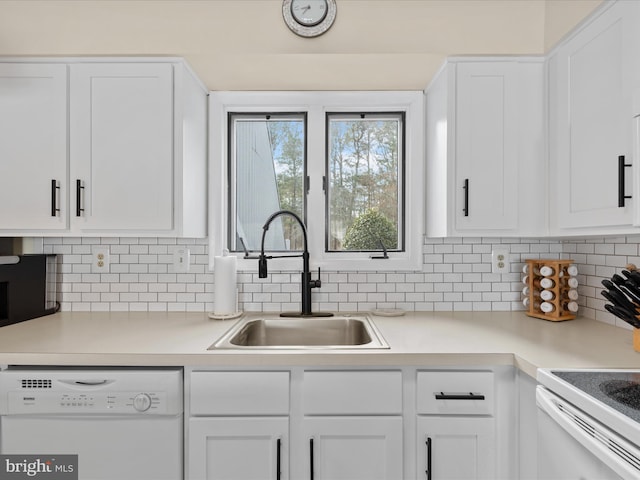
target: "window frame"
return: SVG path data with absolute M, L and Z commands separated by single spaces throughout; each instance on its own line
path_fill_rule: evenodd
M 307 112 L 306 144 L 306 175 L 308 179 L 306 205 L 306 215 L 311 267 L 331 271 L 422 271 L 422 249 L 424 230 L 424 95 L 422 91 L 352 91 L 248 92 L 210 92 L 209 101 L 209 269 L 213 269 L 214 256 L 222 255 L 227 246 L 228 233 L 229 191 L 228 153 L 229 141 L 228 113 L 276 113 Z M 326 128 L 326 116 L 327 112 L 336 113 L 369 112 L 373 113 L 404 112 L 405 199 L 404 204 L 405 252 L 389 252 L 389 259 L 371 259 L 371 252 L 325 252 L 326 197 L 323 187 L 323 176 L 327 175 Z M 272 271 L 301 271 L 300 258 L 274 260 Z M 257 259 L 244 259 L 244 254 L 236 252 L 238 271 L 257 272 Z

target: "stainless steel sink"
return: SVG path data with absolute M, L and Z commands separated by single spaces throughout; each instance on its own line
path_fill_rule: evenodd
M 284 318 L 276 316 L 250 315 L 238 321 L 230 330 L 211 346 L 208 350 L 224 349 L 384 349 L 389 347 L 377 330 L 371 319 L 366 315 L 342 315 L 333 317 L 315 318 Z

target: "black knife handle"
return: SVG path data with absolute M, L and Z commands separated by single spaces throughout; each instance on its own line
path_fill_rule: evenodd
M 618 318 L 619 318 L 629 324 L 635 328 L 640 328 L 640 320 L 633 316 L 631 316 L 624 310 L 614 305 L 609 304 L 605 304 L 605 309 L 611 313 Z

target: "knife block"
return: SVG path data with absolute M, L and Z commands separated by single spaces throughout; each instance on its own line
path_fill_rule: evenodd
M 634 328 L 633 333 L 633 345 L 634 349 L 636 352 L 640 352 L 640 329 L 636 328 Z
M 529 259 L 525 261 L 528 265 L 528 280 L 526 284 L 529 288 L 529 305 L 526 315 L 550 321 L 562 321 L 574 319 L 577 315 L 565 309 L 564 304 L 568 301 L 564 298 L 570 288 L 567 282 L 570 276 L 567 270 L 570 265 L 575 263 L 571 260 L 537 259 Z M 547 301 L 554 305 L 554 311 L 545 313 L 538 306 L 543 302 L 538 291 L 540 282 L 544 278 L 550 278 L 554 282 L 554 286 L 544 289 L 553 292 L 555 298 Z M 552 268 L 554 273 L 545 277 L 538 273 L 541 268 L 546 266 Z

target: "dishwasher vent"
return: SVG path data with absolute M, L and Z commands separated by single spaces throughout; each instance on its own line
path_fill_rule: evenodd
M 52 383 L 51 379 L 21 379 L 21 387 L 24 389 L 31 389 L 35 388 L 37 389 L 48 388 L 52 388 Z

